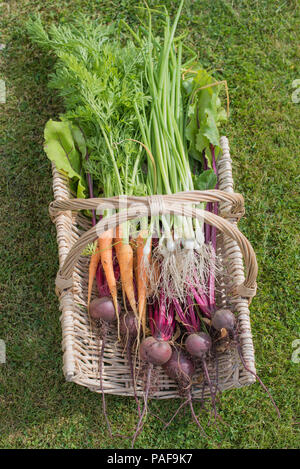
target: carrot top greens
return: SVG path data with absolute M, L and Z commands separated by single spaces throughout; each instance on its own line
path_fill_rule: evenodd
M 221 85 L 200 89 L 206 85 L 218 83 L 195 60 L 196 55 L 189 47 L 184 36 L 176 37 L 176 27 L 183 3 L 181 2 L 175 21 L 171 26 L 169 17 L 165 10 L 161 12 L 164 28 L 164 38 L 154 37 L 152 30 L 152 15 L 149 9 L 148 25 L 143 25 L 135 32 L 123 22 L 105 26 L 80 14 L 71 24 L 53 25 L 46 31 L 39 17 L 29 21 L 27 27 L 30 38 L 46 51 L 57 56 L 55 70 L 50 76 L 49 87 L 57 90 L 65 105 L 65 112 L 60 116 L 61 123 L 49 121 L 45 129 L 46 151 L 48 156 L 78 184 L 77 195 L 81 197 L 85 196 L 84 170 L 93 176 L 95 194 L 107 196 L 124 194 L 131 195 L 161 194 L 193 189 L 196 182 L 196 188 L 201 188 L 193 177 L 189 157 L 200 160 L 203 149 L 210 155 L 209 144 L 219 147 L 218 123 L 227 116 L 220 106 L 219 94 Z M 137 142 L 142 142 L 150 152 L 143 147 Z M 86 152 L 90 157 L 85 161 Z

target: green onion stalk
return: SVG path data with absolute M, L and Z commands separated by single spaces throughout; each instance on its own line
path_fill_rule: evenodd
M 149 194 L 159 194 L 163 195 L 195 190 L 189 158 L 185 133 L 186 114 L 182 83 L 182 72 L 195 58 L 195 53 L 187 62 L 183 63 L 184 35 L 174 37 L 184 1 L 181 0 L 173 25 L 168 15 L 164 14 L 164 39 L 162 43 L 153 35 L 151 11 L 148 7 L 148 25 L 141 24 L 140 34 L 136 34 L 126 23 L 122 22 L 132 34 L 143 52 L 145 68 L 145 87 L 148 91 L 150 98 L 150 104 L 143 105 L 141 110 L 135 106 L 143 143 L 147 147 L 148 163 L 147 186 Z M 152 257 L 158 257 L 161 269 L 161 279 L 164 283 L 158 287 L 164 289 L 167 297 L 175 297 L 184 300 L 190 284 L 193 286 L 205 283 L 205 267 L 209 262 L 209 253 L 204 242 L 203 223 L 183 215 L 163 215 L 151 217 L 148 229 L 149 234 L 143 254 L 148 257 L 152 237 L 157 234 L 159 241 L 158 246 L 153 249 Z M 159 294 L 157 285 L 153 285 L 153 289 Z

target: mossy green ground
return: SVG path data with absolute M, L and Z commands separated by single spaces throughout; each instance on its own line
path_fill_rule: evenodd
M 269 400 L 258 384 L 245 388 L 224 393 L 220 405 L 220 414 L 227 425 L 221 425 L 222 436 L 212 427 L 207 428 L 208 440 L 202 438 L 187 412 L 181 414 L 167 430 L 162 431 L 162 423 L 149 414 L 143 432 L 136 442 L 136 448 L 299 448 L 299 364 L 291 362 L 292 342 L 299 337 L 299 197 L 299 117 L 300 105 L 292 102 L 292 81 L 300 77 L 299 50 L 299 11 L 296 0 L 264 1 L 187 1 L 180 23 L 180 30 L 190 30 L 190 41 L 198 47 L 200 59 L 204 66 L 217 69 L 219 78 L 228 80 L 231 102 L 231 117 L 225 131 L 230 140 L 237 191 L 244 193 L 246 204 L 246 215 L 239 226 L 253 244 L 259 263 L 258 293 L 251 306 L 252 322 L 258 372 L 270 389 L 282 413 L 281 420 L 277 418 Z M 7 348 L 7 363 L 0 365 L 0 447 L 5 448 L 129 448 L 130 440 L 109 437 L 102 417 L 100 396 L 74 384 L 65 383 L 62 372 L 61 335 L 58 305 L 53 289 L 58 263 L 55 229 L 48 216 L 48 205 L 52 198 L 50 163 L 43 152 L 43 130 L 45 122 L 51 117 L 57 117 L 62 107 L 54 92 L 47 90 L 48 75 L 52 69 L 52 61 L 28 41 L 25 32 L 25 24 L 29 14 L 39 11 L 45 21 L 67 21 L 81 10 L 107 22 L 124 16 L 134 27 L 137 2 L 130 0 L 111 1 L 83 0 L 20 0 L 1 3 L 0 10 L 2 36 L 0 42 L 7 45 L 0 53 L 1 77 L 6 80 L 7 104 L 0 104 L 1 155 L 0 246 L 1 321 L 0 338 L 5 340 Z M 108 396 L 107 400 L 112 427 L 115 432 L 131 433 L 136 420 L 136 408 L 132 399 Z M 151 409 L 165 420 L 176 410 L 178 401 L 151 402 Z M 174 12 L 178 3 L 167 1 L 170 11 Z M 204 414 L 201 418 L 206 425 L 208 419 Z

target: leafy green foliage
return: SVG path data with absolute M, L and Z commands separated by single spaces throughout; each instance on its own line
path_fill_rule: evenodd
M 70 178 L 74 185 L 75 182 L 77 187 L 76 193 L 78 198 L 84 198 L 86 195 L 86 187 L 85 178 L 82 172 L 82 151 L 84 156 L 85 143 L 80 131 L 76 126 L 72 126 L 67 122 L 56 122 L 50 119 L 45 126 L 44 134 L 45 142 L 44 149 L 49 159 L 54 162 L 57 168 Z M 80 151 L 76 148 L 78 144 Z
M 46 33 L 39 16 L 28 22 L 27 28 L 30 38 L 47 51 L 56 54 L 55 73 L 50 74 L 49 86 L 57 91 L 64 101 L 66 111 L 61 117 L 79 127 L 85 141 L 88 160 L 83 167 L 93 176 L 95 192 L 108 196 L 122 194 L 171 193 L 194 188 L 186 145 L 188 139 L 190 156 L 200 160 L 203 149 L 209 157 L 211 144 L 218 150 L 219 136 L 217 126 L 225 113 L 220 109 L 219 86 L 200 89 L 216 82 L 208 73 L 196 64 L 192 64 L 193 73 L 189 73 L 183 82 L 188 98 L 182 96 L 181 68 L 193 60 L 194 54 L 183 52 L 183 39 L 173 41 L 183 2 L 181 3 L 173 25 L 164 11 L 164 42 L 153 35 L 151 11 L 149 11 L 148 28 L 142 26 L 137 34 L 127 24 L 123 23 L 133 40 L 123 35 L 118 38 L 119 30 L 113 22 L 107 27 L 80 14 L 71 24 L 52 25 Z M 132 140 L 141 141 L 147 148 L 147 175 L 142 170 L 146 150 Z M 184 132 L 184 122 L 185 106 L 188 114 L 188 127 Z M 187 62 L 182 63 L 183 54 Z
M 219 124 L 227 118 L 225 110 L 221 106 L 221 102 L 219 96 L 221 85 L 216 85 L 217 81 L 205 70 L 201 68 L 195 73 L 190 73 L 187 78 L 182 83 L 189 98 L 188 109 L 188 120 L 185 131 L 186 137 L 189 142 L 189 152 L 190 156 L 197 160 L 202 161 L 202 153 L 204 150 L 209 162 L 210 166 L 212 165 L 210 144 L 214 146 L 217 155 L 220 149 L 219 145 L 220 137 L 218 128 Z
M 210 170 L 203 171 L 202 173 L 193 175 L 194 187 L 197 190 L 202 190 L 200 191 L 213 189 L 216 187 L 217 181 L 217 177 L 214 171 L 215 170 L 210 169 Z
M 34 20 L 30 20 L 27 27 L 30 38 L 48 51 L 54 52 L 57 57 L 55 72 L 50 75 L 49 87 L 57 90 L 64 101 L 66 110 L 61 117 L 79 127 L 84 139 L 77 133 L 81 140 L 86 142 L 86 150 L 89 157 L 84 169 L 90 172 L 94 180 L 95 194 L 100 193 L 106 196 L 125 194 L 145 195 L 146 187 L 140 164 L 145 156 L 140 145 L 129 139 L 140 140 L 136 107 L 145 106 L 147 99 L 142 90 L 143 57 L 141 51 L 129 40 L 123 48 L 116 35 L 115 25 L 105 26 L 79 15 L 73 23 L 67 25 L 51 26 L 48 33 L 44 30 L 39 16 Z

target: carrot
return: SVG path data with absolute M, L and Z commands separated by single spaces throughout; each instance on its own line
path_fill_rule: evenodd
M 142 231 L 138 234 L 137 243 L 137 275 L 136 275 L 138 295 L 138 302 L 139 324 L 139 328 L 141 325 L 143 330 L 144 336 L 146 331 L 146 304 L 148 280 L 147 273 L 145 268 L 144 255 L 144 249 L 147 233 L 148 232 Z M 150 263 L 151 247 L 150 243 L 150 251 L 147 257 L 149 263 Z
M 100 253 L 100 257 L 103 269 L 104 270 L 109 290 L 111 294 L 117 316 L 118 313 L 117 288 L 113 265 L 112 249 L 113 233 L 113 229 L 109 229 L 100 236 L 98 240 L 98 245 Z
M 88 292 L 87 305 L 89 309 L 93 284 L 95 278 L 98 265 L 100 261 L 99 238 L 96 243 L 96 249 L 95 253 L 93 253 L 90 260 L 89 269 L 88 290 Z
M 137 311 L 134 291 L 133 274 L 133 250 L 130 244 L 123 242 L 122 235 L 122 230 L 119 225 L 116 229 L 115 246 L 116 254 L 118 261 L 120 269 L 120 273 L 123 291 L 124 291 L 127 297 L 131 307 L 135 314 L 137 315 Z

